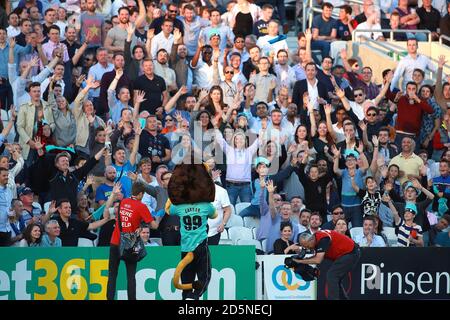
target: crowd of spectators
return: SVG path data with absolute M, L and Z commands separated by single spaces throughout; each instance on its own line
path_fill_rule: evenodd
M 413 6 L 406 0 L 382 1 L 364 0 L 362 8 L 339 1 L 321 3 L 323 12 L 313 17 L 312 28 L 298 34 L 298 47 L 289 47 L 286 36 L 289 27 L 283 1 L 215 0 L 182 0 L 177 3 L 140 0 L 11 0 L 0 9 L 0 246 L 39 247 L 77 246 L 83 238 L 101 246 L 109 246 L 120 201 L 130 196 L 134 181 L 145 182 L 146 192 L 142 201 L 150 210 L 158 225 L 156 231 L 143 225 L 141 235 L 147 245 L 180 245 L 180 220 L 165 213 L 171 171 L 179 163 L 206 163 L 215 182 L 217 218 L 209 221 L 209 243 L 218 245 L 239 203 L 249 203 L 238 215 L 257 221 L 256 240 L 264 242 L 264 251 L 285 254 L 298 251 L 298 234 L 323 229 L 334 229 L 351 237 L 362 246 L 389 246 L 384 229 L 395 228 L 397 247 L 449 246 L 450 154 L 450 80 L 443 71 L 447 61 L 440 55 L 437 65 L 417 50 L 426 35 L 415 30 L 429 30 L 434 41 L 449 33 L 450 1 L 427 0 Z M 353 30 L 371 30 L 356 34 L 380 41 L 390 40 L 381 28 L 408 29 L 409 33 L 394 33 L 394 41 L 407 41 L 407 54 L 394 70 L 383 70 L 381 84 L 375 83 L 372 68 L 349 54 L 340 41 L 352 40 Z M 436 80 L 425 79 L 426 69 L 433 71 Z M 337 21 L 332 16 L 333 10 L 340 15 Z

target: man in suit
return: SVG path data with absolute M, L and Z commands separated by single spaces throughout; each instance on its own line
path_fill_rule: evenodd
M 308 62 L 305 67 L 306 75 L 306 79 L 297 81 L 294 85 L 293 91 L 292 102 L 296 104 L 303 123 L 307 118 L 307 111 L 304 107 L 303 100 L 304 93 L 308 93 L 309 101 L 313 105 L 315 109 L 319 109 L 320 114 L 321 112 L 322 119 L 325 119 L 325 114 L 323 108 L 319 108 L 319 104 L 325 104 L 328 98 L 328 94 L 326 85 L 318 81 L 317 76 L 316 78 L 317 72 L 316 66 L 314 62 Z

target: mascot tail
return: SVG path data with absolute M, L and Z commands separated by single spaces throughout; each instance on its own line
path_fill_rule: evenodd
M 179 262 L 177 266 L 174 274 L 173 283 L 175 287 L 176 288 L 180 290 L 190 290 L 195 289 L 199 290 L 202 287 L 200 282 L 199 281 L 195 281 L 192 283 L 186 284 L 182 284 L 180 281 L 181 274 L 186 266 L 192 262 L 194 258 L 194 253 L 192 252 L 188 252 L 184 258 Z

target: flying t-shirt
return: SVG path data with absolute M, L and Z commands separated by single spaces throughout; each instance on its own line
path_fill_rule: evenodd
M 190 252 L 195 250 L 199 244 L 201 244 L 207 237 L 207 219 L 216 217 L 215 207 L 209 202 L 205 202 L 201 203 L 174 205 L 170 206 L 169 214 L 179 216 L 181 225 L 181 252 Z

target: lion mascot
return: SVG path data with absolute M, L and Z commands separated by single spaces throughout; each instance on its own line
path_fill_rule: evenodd
M 176 215 L 180 217 L 181 249 L 181 260 L 176 269 L 173 280 L 174 286 L 183 291 L 182 295 L 184 300 L 198 300 L 208 287 L 211 275 L 211 260 L 207 240 L 208 226 L 207 222 L 208 218 L 215 218 L 216 214 L 213 204 L 215 197 L 215 187 L 212 179 L 208 172 L 207 166 L 202 164 L 180 164 L 175 167 L 168 186 L 168 193 L 169 197 L 166 207 L 166 212 L 171 215 Z M 194 281 L 196 276 L 198 281 Z

